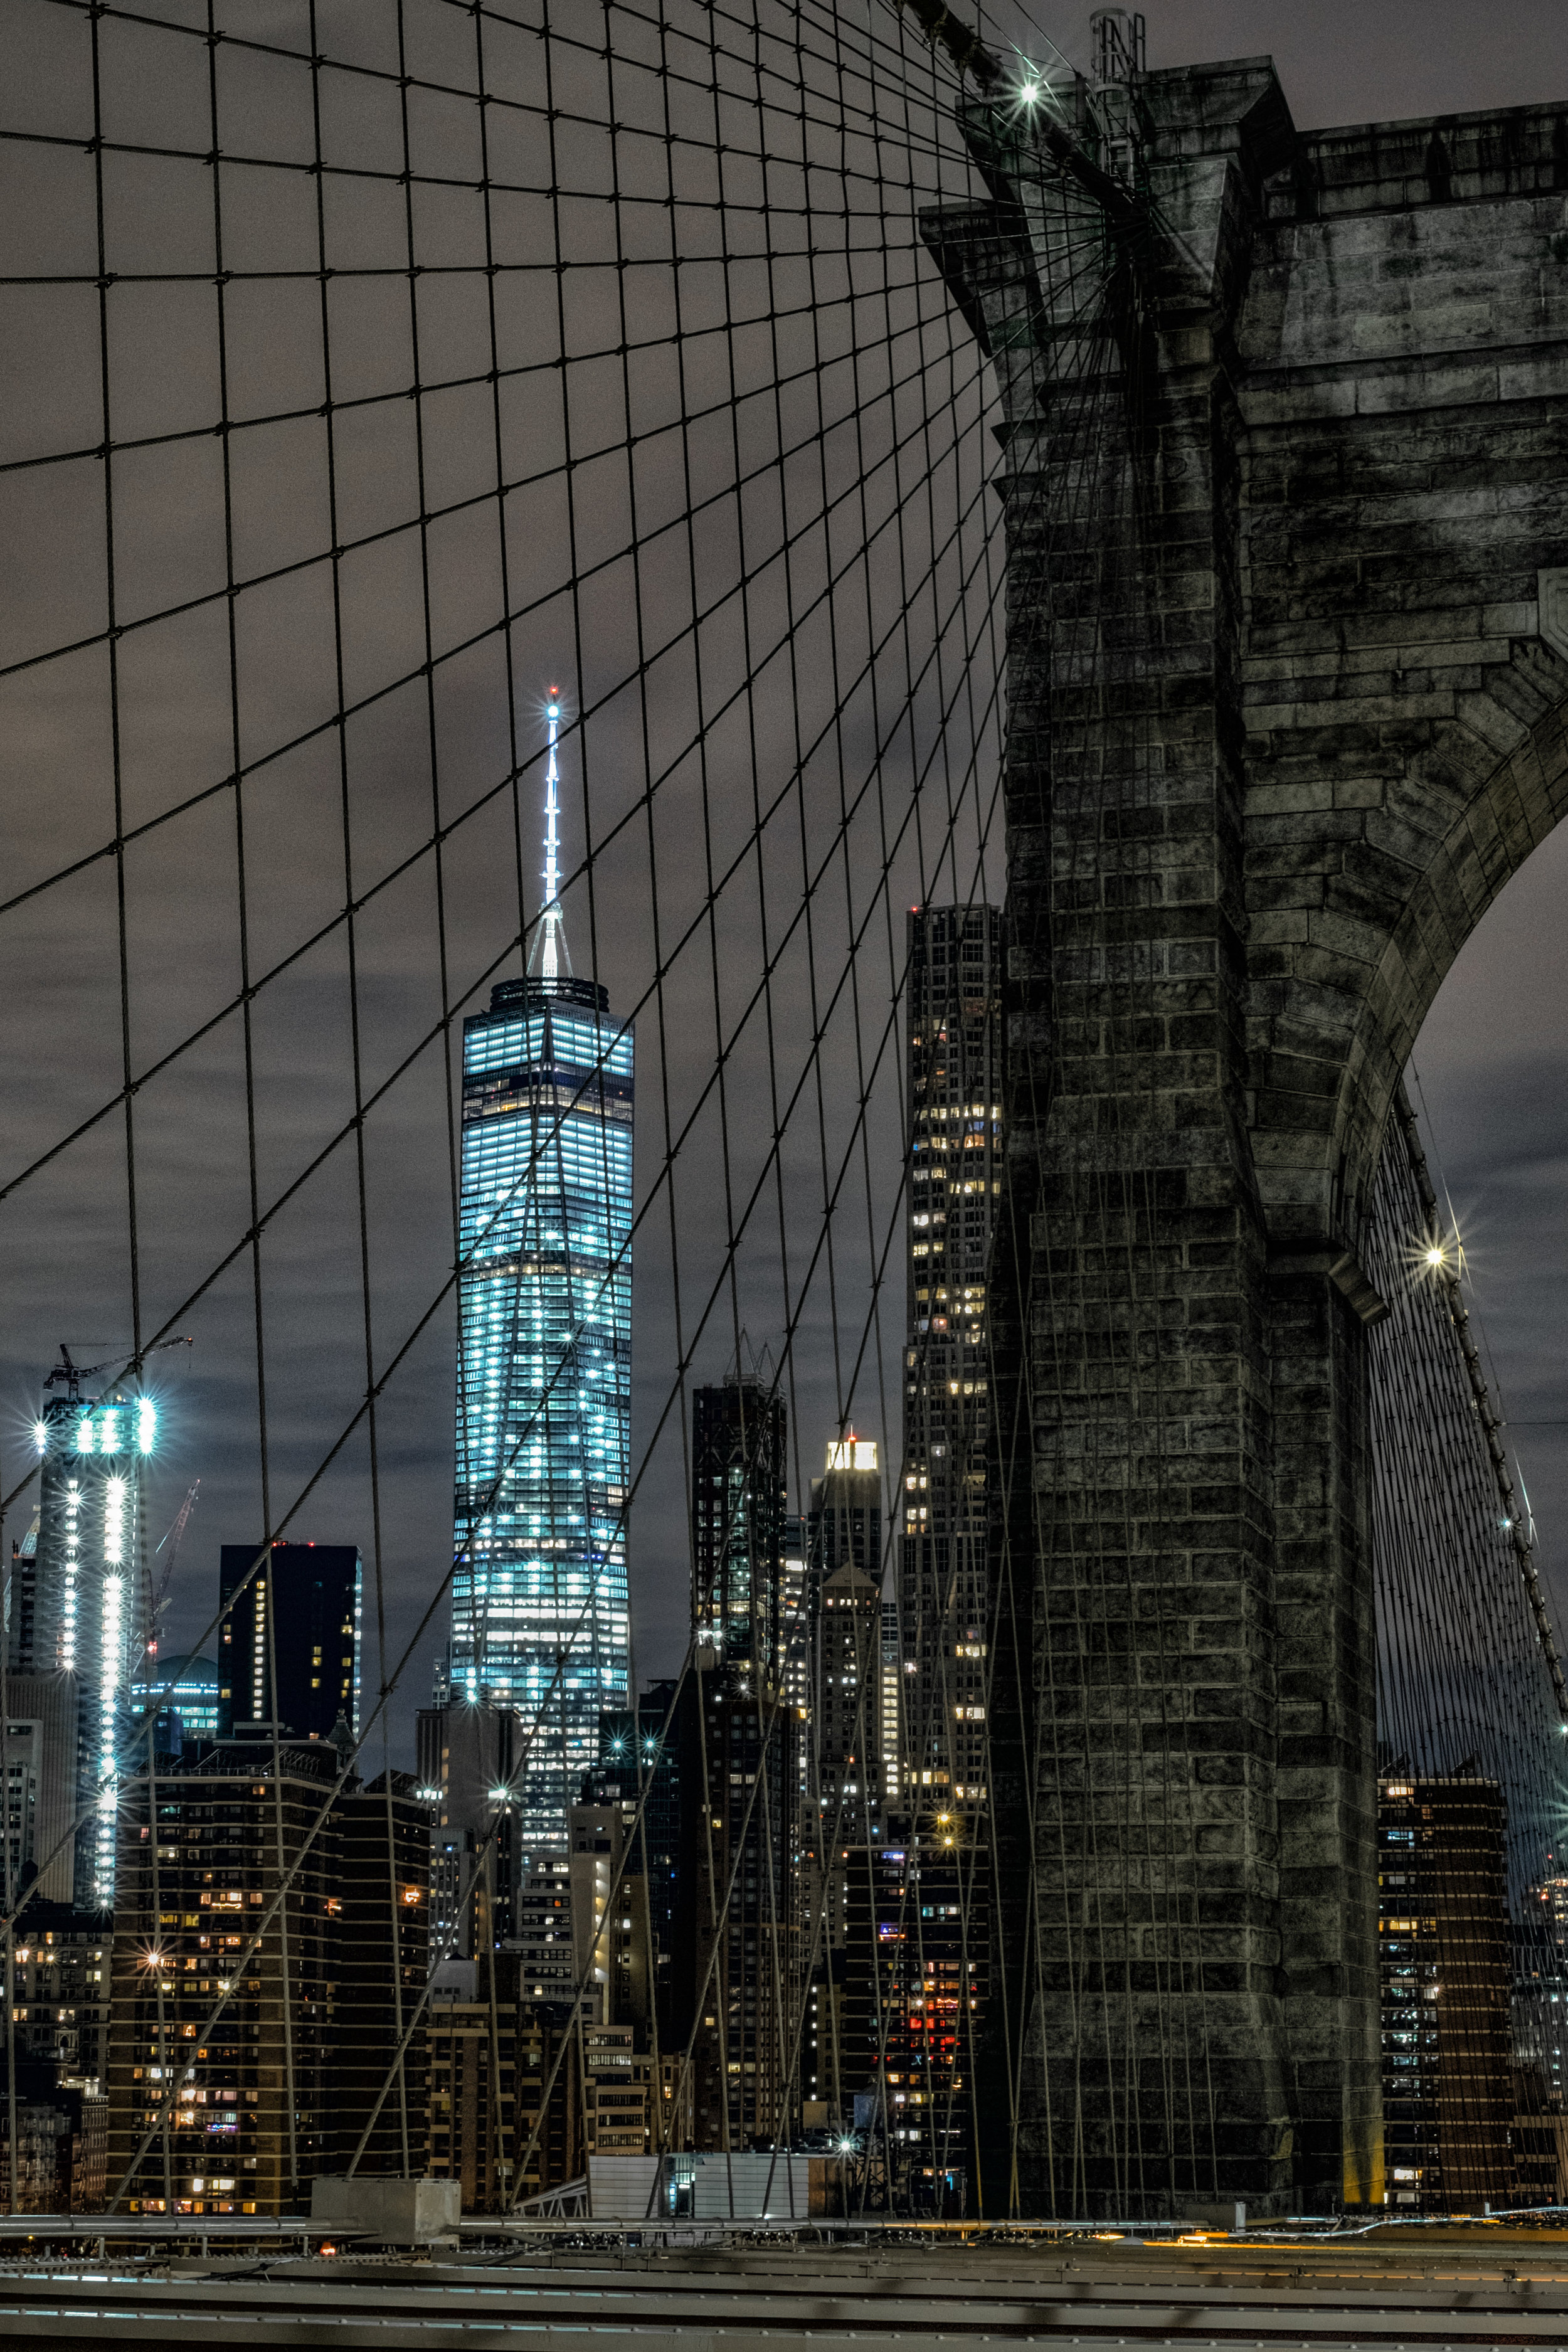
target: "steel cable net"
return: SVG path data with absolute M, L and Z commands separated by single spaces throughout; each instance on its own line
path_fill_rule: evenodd
M 1389 1310 L 1369 1339 L 1372 1540 L 1378 1637 L 1380 1949 L 1384 2128 L 1393 2200 L 1438 2210 L 1550 2201 L 1556 2196 L 1553 2133 L 1563 2095 L 1562 1686 L 1556 1633 L 1534 1564 L 1535 1532 L 1504 1452 L 1502 1415 L 1471 1334 L 1468 1273 L 1453 1220 L 1440 1212 L 1413 1112 L 1402 1090 L 1391 1114 L 1363 1235 L 1366 1274 Z M 1533 2133 L 1550 2158 L 1532 2178 L 1527 2160 Z
M 791 1511 L 803 1516 L 828 1442 L 874 1441 L 882 1491 L 838 1745 L 861 1765 L 883 1736 L 881 1586 L 901 1528 L 907 909 L 1000 901 L 1002 562 L 986 483 L 994 386 L 921 241 L 921 211 L 974 193 L 951 58 L 886 7 L 454 5 L 90 6 L 58 0 L 18 25 L 4 121 L 7 338 L 21 370 L 0 470 L 7 545 L 0 685 L 15 826 L 5 870 L 7 1365 L 10 1678 L 67 1688 L 71 1796 L 47 1838 L 6 1854 L 12 2147 L 37 1906 L 113 1900 L 108 2199 L 123 2210 L 226 2212 L 296 2206 L 320 2171 L 420 2172 L 430 2152 L 431 1966 L 552 1860 L 550 1804 L 579 1798 L 584 1721 L 661 1670 L 672 1693 L 654 1752 L 724 1664 L 692 1641 L 691 1391 L 734 1375 L 783 1439 Z M 882 1990 L 864 1994 L 854 2064 L 842 2050 L 845 1895 L 822 1858 L 864 1804 L 759 1649 L 752 1731 L 768 1755 L 708 1873 L 705 1998 L 764 1939 L 772 1993 L 703 2037 L 702 2008 L 661 2051 L 657 2002 L 637 2027 L 680 2117 L 709 2067 L 722 2147 L 797 2129 L 805 2075 L 845 2137 L 889 2044 Z M 414 1708 L 474 1683 L 482 1699 L 529 1601 L 479 1554 L 541 1448 L 546 1636 L 509 1697 L 517 1738 L 483 1828 L 432 1903 L 424 1798 L 408 1772 Z M 279 1541 L 361 1548 L 363 1659 L 338 1743 L 279 1720 Z M 464 1019 L 516 1007 L 551 973 L 557 1071 L 529 1100 L 526 1146 L 477 1187 L 464 1154 Z M 609 1956 L 607 1926 L 574 1948 L 567 2025 L 528 2042 L 546 2088 L 490 2101 L 482 2198 L 499 2209 L 551 2186 L 552 2100 L 590 2065 L 583 2016 Z M 220 1770 L 157 1745 L 181 1663 L 251 1640 L 256 1685 L 223 1694 L 256 1737 Z M 928 2094 L 898 2156 L 887 2097 L 844 2167 L 843 2196 L 885 2203 L 917 2153 L 940 2174 L 948 2144 Z M 474 1304 L 499 1267 L 531 1387 L 491 1394 L 496 1329 Z M 926 1979 L 913 1868 L 893 1899 L 903 2020 Z M 580 1138 L 636 1035 L 635 1174 L 608 1114 Z M 202 1500 L 162 1613 L 154 1540 L 195 1478 Z M 647 1865 L 647 1756 L 602 1922 Z M 539 871 L 548 767 L 559 775 L 558 921 Z M 37 1424 L 38 1385 L 62 1331 L 82 1374 Z M 946 1960 L 944 2099 L 969 2017 Z M 595 1381 L 597 1458 L 561 1465 Z M 502 1994 L 480 1966 L 491 2068 L 501 2081 Z M 575 1066 L 559 1049 L 572 988 L 591 1042 Z M 220 1601 L 207 1571 L 218 1539 L 246 1551 Z M 251 1796 L 255 1848 L 216 1827 Z M 690 2136 L 653 2105 L 649 2146 Z M 119 1558 L 100 1540 L 115 1488 Z
M 1554 1820 L 1561 1800 L 1562 1721 L 1516 1548 L 1513 1511 L 1499 1486 L 1485 1442 L 1482 1414 L 1490 1400 L 1474 1391 L 1455 1331 L 1456 1290 L 1445 1277 L 1458 1253 L 1451 1231 L 1433 1230 L 1416 1180 L 1418 1144 L 1405 1119 L 1393 1118 L 1380 1162 L 1366 1235 L 1367 1274 L 1391 1310 L 1372 1334 L 1373 1545 L 1379 1617 L 1379 1734 L 1386 1772 L 1451 1778 L 1466 1766 L 1498 1781 L 1506 1798 L 1510 1900 L 1518 1906 L 1546 1874 L 1556 1843 Z
M 480 2210 L 540 2209 L 616 2146 L 661 2156 L 647 2210 L 690 2193 L 689 2147 L 764 2166 L 739 2193 L 886 2213 L 973 2210 L 973 2068 L 984 2032 L 1016 2150 L 1017 2015 L 987 2000 L 1003 1898 L 1048 1918 L 1026 1792 L 991 1707 L 998 1626 L 1028 1649 L 1015 1511 L 987 1568 L 994 1322 L 1024 1313 L 999 1173 L 1004 565 L 992 488 L 999 370 L 1049 369 L 1055 449 L 1022 457 L 1011 594 L 1055 597 L 1052 677 L 1026 724 L 1053 730 L 1061 781 L 1135 845 L 1153 756 L 1138 687 L 1142 524 L 1123 378 L 1142 331 L 1133 257 L 1053 152 L 1031 163 L 1052 282 L 986 360 L 931 260 L 1021 101 L 975 85 L 890 7 L 493 5 L 88 7 L 54 0 L 25 19 L 1 128 L 9 342 L 26 378 L 0 467 L 7 543 L 0 682 L 16 828 L 5 873 L 6 1139 L 8 1717 L 54 1709 L 75 1767 L 47 1832 L 6 1845 L 8 2126 L 16 2149 L 46 1902 L 106 1902 L 108 2201 L 145 2213 L 297 2210 L 321 2173 L 458 2171 Z M 279 1541 L 361 1548 L 360 1675 L 312 1738 L 280 1720 Z M 1040 1507 L 1079 1527 L 1087 1586 L 1119 1573 L 1095 1505 L 1152 1375 L 1128 1357 L 1090 1460 L 1064 1464 Z M 242 1746 L 173 1752 L 155 1718 L 204 1654 L 220 1660 Z M 469 1811 L 406 1770 L 429 1699 L 437 1750 L 464 1704 L 493 1724 Z M 1184 1823 L 1160 1805 L 1123 1829 L 1126 1883 L 1174 1885 Z M 1193 2053 L 1164 2050 L 1170 2105 L 1200 2169 L 1214 2117 Z M 1086 1694 L 1051 1688 L 1032 1734 L 1070 1789 Z M 1153 1204 L 1126 1200 L 1133 1322 L 1152 1313 Z M 1119 966 L 1113 1056 L 1147 1007 L 1148 971 Z M 34 1439 L 38 1384 L 59 1332 L 92 1374 L 58 1381 Z M 1096 1313 L 1104 1268 L 1068 1264 L 1054 1307 Z M 185 1549 L 161 1614 L 155 1532 L 178 1517 Z M 1161 1927 L 1179 1975 L 1204 1925 L 1178 1902 Z M 239 1555 L 220 1598 L 204 1567 L 220 1538 Z M 1043 1996 L 1048 1923 L 1020 1947 Z

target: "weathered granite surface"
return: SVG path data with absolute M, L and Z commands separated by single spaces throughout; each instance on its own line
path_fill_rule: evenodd
M 1298 135 L 1267 58 L 1152 74 L 1142 85 L 1150 235 L 1106 234 L 1089 200 L 1042 161 L 1022 107 L 975 101 L 963 121 L 994 201 L 925 215 L 921 230 L 1000 377 L 1009 558 L 1008 1193 L 992 1287 L 998 1434 L 993 1788 L 1005 1897 L 982 2096 L 986 2208 L 1100 2213 L 1320 2211 L 1382 2198 L 1375 1935 L 1374 1646 L 1367 1535 L 1366 1320 L 1380 1312 L 1356 1252 L 1393 1087 L 1436 990 L 1465 938 L 1568 798 L 1568 106 Z M 1116 331 L 1090 334 L 1086 286 Z

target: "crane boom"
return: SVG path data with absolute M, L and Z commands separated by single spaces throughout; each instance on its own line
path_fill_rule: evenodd
M 113 1358 L 85 1367 L 73 1363 L 68 1346 L 63 1341 L 60 1345 L 61 1362 L 45 1376 L 44 1387 L 52 1388 L 58 1382 L 67 1384 L 70 1402 L 78 1399 L 80 1381 L 110 1369 L 122 1359 Z M 153 1343 L 142 1353 L 142 1360 L 149 1355 L 178 1345 L 194 1346 L 194 1335 L 177 1335 Z
M 169 1546 L 168 1556 L 155 1591 L 150 1564 L 144 1573 L 144 1604 L 146 1612 L 145 1648 L 149 1657 L 155 1657 L 157 1650 L 157 1623 L 164 1607 L 183 1535 L 197 1499 L 200 1482 L 199 1477 L 189 1488 L 173 1523 L 154 1549 L 154 1560 Z

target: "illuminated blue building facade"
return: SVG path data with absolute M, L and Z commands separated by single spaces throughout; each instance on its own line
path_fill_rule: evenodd
M 132 1718 L 144 1717 L 149 1702 L 156 1700 L 159 1709 L 171 1712 L 185 1739 L 212 1740 L 219 1737 L 219 1673 L 216 1664 L 203 1657 L 173 1655 L 165 1662 L 160 1658 L 142 1669 L 130 1685 L 130 1712 Z
M 34 1586 L 29 1610 L 8 1631 L 8 1663 L 18 1675 L 67 1675 L 75 1693 L 77 1730 L 74 1785 L 61 1796 L 67 1819 L 74 1815 L 73 1901 L 80 1909 L 103 1910 L 113 1906 L 118 1786 L 126 1763 L 131 1676 L 142 1660 L 145 1475 L 156 1441 L 157 1412 L 151 1397 L 117 1388 L 93 1402 L 79 1397 L 76 1373 L 68 1371 L 68 1395 L 47 1395 L 34 1432 L 40 1459 L 40 1497 Z
M 633 1034 L 609 1018 L 607 992 L 571 974 L 559 897 L 559 697 L 551 689 L 543 904 L 528 978 L 496 985 L 489 1013 L 465 1022 L 454 1575 L 451 1643 L 436 1687 L 437 1705 L 487 1701 L 521 1717 L 521 1757 L 499 1798 L 512 1814 L 510 1845 L 519 1865 L 567 1845 L 568 1812 L 597 1756 L 600 1714 L 627 1706 L 629 1654 L 626 1541 L 630 1444 Z
M 566 1847 L 568 1811 L 597 1756 L 600 1713 L 628 1706 L 626 1528 L 630 1441 L 633 1040 L 630 1025 L 612 1022 L 604 989 L 557 971 L 549 951 L 543 973 L 494 987 L 489 1012 L 465 1022 L 460 1235 L 461 1266 L 452 1633 L 437 1703 L 487 1700 L 520 1713 L 525 1758 L 511 1782 L 518 1848 L 522 1857 Z

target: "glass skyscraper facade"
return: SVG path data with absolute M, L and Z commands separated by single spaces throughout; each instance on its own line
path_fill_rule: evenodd
M 626 1512 L 630 1472 L 631 1230 L 633 1207 L 633 1038 L 630 1024 L 613 1022 L 602 987 L 554 971 L 560 912 L 552 905 L 542 973 L 495 986 L 489 1013 L 465 1022 L 454 1582 L 450 1646 L 437 1685 L 437 1704 L 487 1701 L 519 1712 L 525 1759 L 510 1782 L 521 1856 L 567 1847 L 567 1810 L 598 1754 L 599 1714 L 629 1705 Z

